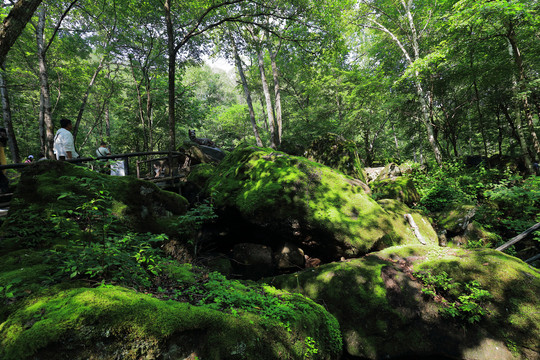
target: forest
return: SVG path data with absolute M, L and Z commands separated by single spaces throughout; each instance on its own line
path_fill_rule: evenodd
M 4 172 L 9 180 L 10 209 L 0 211 L 0 359 L 299 359 L 540 359 L 540 138 L 540 1 L 526 0 L 3 0 L 0 12 L 0 95 L 6 136 Z M 108 176 L 110 163 L 96 161 L 96 149 L 104 142 L 113 154 L 150 154 L 168 154 L 167 171 L 181 173 L 180 184 L 167 185 L 148 167 L 149 182 L 133 176 Z M 56 161 L 53 143 L 62 118 L 71 119 L 76 152 L 90 162 Z
M 60 117 L 73 119 L 76 144 L 80 154 L 93 154 L 102 138 L 111 145 L 115 153 L 174 149 L 190 127 L 228 149 L 243 141 L 300 153 L 317 137 L 331 131 L 356 142 L 367 166 L 392 160 L 445 161 L 466 155 L 516 155 L 532 173 L 540 151 L 537 129 L 540 110 L 539 79 L 539 18 L 537 1 L 276 1 L 265 4 L 250 1 L 166 2 L 158 1 L 78 2 L 48 1 L 41 4 L 3 62 L 2 83 L 3 118 L 10 137 L 9 156 L 15 163 L 29 155 L 48 154 Z M 224 58 L 233 68 L 227 73 L 207 67 L 202 58 Z M 4 0 L 3 17 L 13 5 Z

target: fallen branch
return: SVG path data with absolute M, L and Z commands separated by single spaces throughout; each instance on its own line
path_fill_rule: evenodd
M 540 254 L 538 254 L 524 261 L 527 263 L 530 263 L 539 259 L 540 259 Z
M 421 243 L 424 245 L 426 245 L 426 243 L 423 237 L 420 232 L 418 227 L 415 222 L 413 218 L 410 214 L 405 214 L 404 216 L 406 220 L 408 220 L 409 223 L 413 229 L 416 236 L 420 242 Z
M 502 251 L 512 245 L 523 239 L 528 235 L 531 233 L 540 229 L 540 223 L 538 223 L 533 226 L 517 236 L 513 238 L 504 244 L 495 249 L 501 251 Z

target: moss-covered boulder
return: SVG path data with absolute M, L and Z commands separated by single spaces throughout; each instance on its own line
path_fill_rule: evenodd
M 405 177 L 398 177 L 393 179 L 386 179 L 370 183 L 373 197 L 377 199 L 383 199 L 385 198 L 398 200 L 410 206 L 411 206 L 419 202 L 420 196 L 416 188 L 412 179 Z
M 359 180 L 366 182 L 366 176 L 361 162 L 358 153 L 356 145 L 353 141 L 347 140 L 341 136 L 336 134 L 329 133 L 314 140 L 310 146 L 306 151 L 306 157 L 314 161 L 318 162 Z
M 187 200 L 180 195 L 160 189 L 153 184 L 129 176 L 123 177 L 114 177 L 94 172 L 87 168 L 57 161 L 41 161 L 23 170 L 19 183 L 11 201 L 9 213 L 0 230 L 1 237 L 0 250 L 20 248 L 56 243 L 62 240 L 96 235 L 114 231 L 120 232 L 124 231 L 151 232 L 159 233 L 171 230 L 168 226 L 168 219 L 184 214 L 187 209 Z
M 296 291 L 325 304 L 330 312 L 339 319 L 347 352 L 351 355 L 369 359 L 378 359 L 399 357 L 422 358 L 495 359 L 540 359 L 540 314 L 538 310 L 540 303 L 540 274 L 522 261 L 494 250 L 468 250 L 414 245 L 389 248 L 359 259 L 329 264 L 292 275 L 284 275 L 274 278 L 270 284 L 291 291 Z
M 333 258 L 344 256 L 352 257 L 387 245 L 410 243 L 419 243 L 410 227 L 407 227 L 403 217 L 383 208 L 368 195 L 364 191 L 354 180 L 328 167 L 306 159 L 267 149 L 245 145 L 238 148 L 223 160 L 208 183 L 207 191 L 223 214 L 231 216 L 231 221 L 237 222 L 241 219 L 257 226 L 277 239 L 283 239 L 294 243 L 318 257 Z M 430 234 L 423 234 L 432 243 L 436 243 L 437 239 Z M 429 222 L 425 218 L 422 223 Z
M 277 290 L 269 286 L 247 285 L 210 275 L 204 283 L 189 271 L 179 271 L 182 282 L 177 285 L 197 287 L 196 304 L 180 301 L 161 299 L 126 288 L 110 285 L 97 288 L 77 287 L 72 285 L 54 286 L 22 301 L 0 324 L 0 358 L 4 360 L 47 359 L 198 359 L 338 359 L 342 350 L 341 334 L 336 319 L 321 306 L 300 295 Z M 178 292 L 177 299 L 183 300 L 188 292 Z

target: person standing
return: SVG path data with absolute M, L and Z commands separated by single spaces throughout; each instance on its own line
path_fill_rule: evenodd
M 99 157 L 107 156 L 111 155 L 111 153 L 107 146 L 108 145 L 104 142 L 101 142 L 100 146 L 96 151 L 96 155 Z
M 60 121 L 61 128 L 56 133 L 54 141 L 54 152 L 56 156 L 57 160 L 75 159 L 79 157 L 75 149 L 73 136 L 71 132 L 72 128 L 72 121 L 63 117 Z

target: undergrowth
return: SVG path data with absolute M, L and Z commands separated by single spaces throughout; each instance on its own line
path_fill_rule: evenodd
M 414 275 L 422 281 L 424 285 L 422 292 L 431 298 L 440 303 L 439 311 L 443 316 L 458 319 L 472 324 L 480 321 L 487 313 L 485 305 L 492 297 L 488 290 L 482 289 L 481 285 L 475 280 L 464 283 L 454 281 L 445 271 L 436 274 L 429 272 L 416 272 Z

